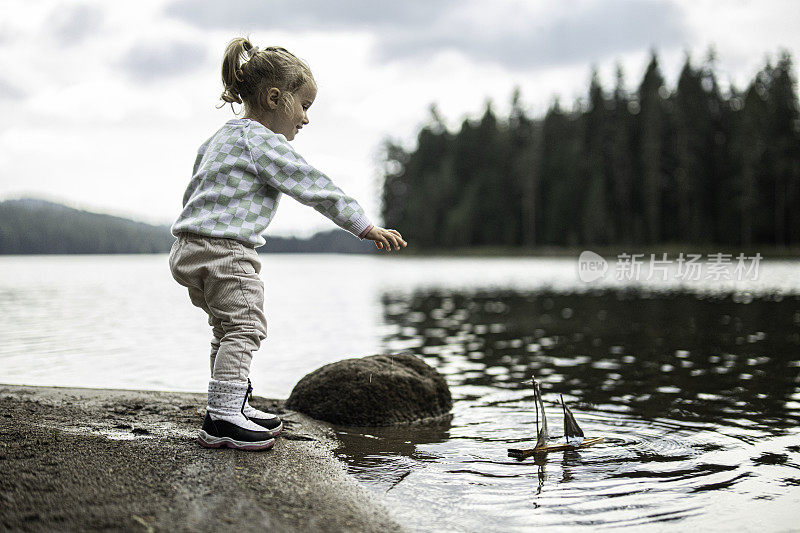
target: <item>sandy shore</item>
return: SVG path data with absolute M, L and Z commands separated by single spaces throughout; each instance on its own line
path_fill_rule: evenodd
M 350 478 L 331 452 L 335 444 L 328 427 L 293 411 L 283 411 L 281 401 L 253 398 L 253 406 L 280 411 L 286 428 L 272 450 L 262 452 L 204 449 L 195 442 L 205 403 L 205 394 L 59 388 L 0 385 L 0 525 L 0 529 L 40 531 L 45 530 L 203 531 L 403 531 L 377 499 Z

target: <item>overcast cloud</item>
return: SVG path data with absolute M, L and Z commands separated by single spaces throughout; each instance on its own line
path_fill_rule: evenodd
M 243 29 L 341 32 L 366 31 L 374 37 L 376 44 L 374 60 L 380 62 L 421 58 L 445 51 L 455 51 L 475 60 L 517 70 L 533 70 L 558 65 L 595 62 L 611 56 L 654 47 L 669 47 L 683 43 L 688 33 L 681 7 L 668 0 L 645 0 L 563 1 L 547 10 L 532 9 L 530 2 L 510 1 L 478 2 L 430 1 L 418 0 L 388 3 L 365 0 L 333 2 L 323 0 L 271 1 L 245 0 L 232 3 L 234 7 L 220 14 L 217 0 L 180 0 L 166 7 L 166 13 L 206 29 Z
M 249 34 L 257 46 L 282 45 L 309 62 L 320 89 L 310 113 L 311 124 L 292 143 L 302 155 L 362 203 L 368 214 L 379 222 L 378 146 L 388 136 L 411 144 L 434 102 L 450 126 L 457 127 L 464 118 L 480 116 L 488 99 L 502 116 L 507 110 L 511 93 L 517 85 L 531 114 L 542 115 L 557 94 L 566 105 L 585 97 L 592 65 L 607 89 L 613 82 L 615 63 L 622 64 L 631 90 L 640 82 L 651 49 L 656 48 L 668 86 L 673 87 L 687 51 L 698 60 L 714 44 L 722 86 L 730 79 L 741 87 L 782 47 L 800 59 L 800 22 L 796 0 L 410 0 L 406 1 L 256 0 L 144 0 L 137 2 L 110 2 L 106 0 L 3 0 L 0 36 L 0 197 L 39 196 L 76 206 L 166 224 L 177 215 L 198 146 L 233 115 L 229 107 L 217 108 L 221 91 L 220 64 L 225 47 L 232 37 Z M 304 235 L 333 226 L 322 215 L 287 199 L 267 232 L 280 235 Z
M 138 43 L 125 52 L 119 64 L 132 78 L 140 81 L 151 82 L 166 77 L 175 77 L 192 71 L 204 65 L 208 55 L 208 50 L 202 43 L 178 42 L 150 42 L 148 43 Z
M 103 14 L 100 8 L 90 5 L 78 4 L 65 6 L 52 11 L 46 24 L 54 38 L 62 45 L 69 46 L 79 44 L 88 36 L 96 32 L 103 22 Z
M 0 100 L 4 99 L 7 100 L 15 100 L 22 99 L 24 95 L 23 91 L 6 80 L 0 78 Z
M 499 18 L 496 13 L 486 19 L 472 16 L 455 25 L 446 20 L 440 21 L 434 31 L 397 28 L 393 38 L 378 38 L 382 59 L 409 56 L 421 56 L 449 49 L 456 50 L 469 57 L 516 70 L 533 70 L 559 65 L 596 62 L 608 57 L 657 46 L 668 48 L 680 44 L 688 34 L 679 7 L 665 1 L 631 2 L 627 0 L 607 0 L 588 4 L 582 9 L 574 9 L 573 2 L 564 2 L 561 9 L 550 14 L 547 19 L 525 18 L 514 23 L 516 9 L 507 7 Z M 491 24 L 498 18 L 508 21 Z
M 235 0 L 226 4 L 224 9 L 220 9 L 220 3 L 213 0 L 178 0 L 166 6 L 165 13 L 183 19 L 205 29 L 239 29 L 245 26 L 258 29 L 276 29 L 298 31 L 319 31 L 383 30 L 389 28 L 420 26 L 427 27 L 447 18 L 449 14 L 468 4 L 462 0 L 413 0 L 386 2 L 371 0 L 346 0 L 342 1 L 314 0 Z

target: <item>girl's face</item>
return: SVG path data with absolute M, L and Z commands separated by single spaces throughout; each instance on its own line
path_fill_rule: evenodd
M 314 101 L 317 91 L 315 84 L 311 83 L 306 83 L 293 93 L 293 101 L 288 110 L 282 101 L 276 110 L 272 125 L 268 127 L 275 133 L 283 134 L 290 141 L 294 139 L 296 135 L 303 126 L 309 123 L 307 111 Z

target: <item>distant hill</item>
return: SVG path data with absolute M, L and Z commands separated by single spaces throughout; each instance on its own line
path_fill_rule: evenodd
M 139 253 L 164 253 L 169 251 L 174 239 L 166 225 L 152 225 L 124 218 L 89 212 L 38 199 L 20 199 L 0 202 L 0 254 L 116 254 Z M 267 244 L 258 250 L 262 253 L 371 253 L 374 248 L 370 243 L 362 242 L 343 230 L 335 229 L 315 234 L 309 239 L 301 239 L 266 236 Z
M 108 215 L 93 213 L 38 199 L 22 199 L 0 202 L 0 254 L 81 254 L 152 253 L 168 251 L 174 239 L 170 234 L 168 226 L 157 226 Z

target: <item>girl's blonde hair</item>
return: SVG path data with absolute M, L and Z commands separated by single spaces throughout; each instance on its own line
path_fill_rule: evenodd
M 267 91 L 274 86 L 281 91 L 283 103 L 287 111 L 293 104 L 293 93 L 307 83 L 315 84 L 314 78 L 307 64 L 284 48 L 278 47 L 257 48 L 246 38 L 234 38 L 228 45 L 223 58 L 221 74 L 224 89 L 220 98 L 226 103 L 235 103 L 244 104 L 255 112 L 259 113 L 268 110 Z

